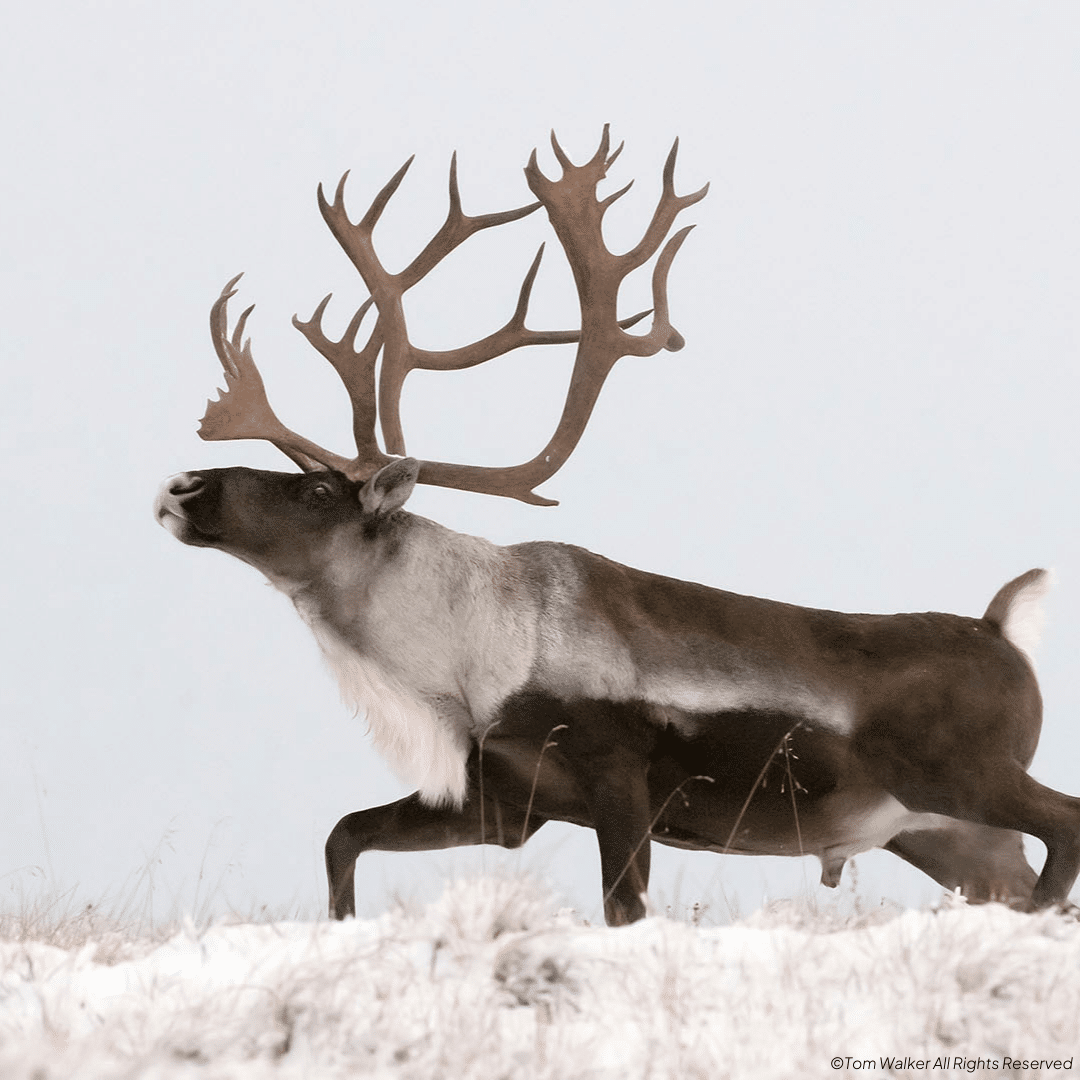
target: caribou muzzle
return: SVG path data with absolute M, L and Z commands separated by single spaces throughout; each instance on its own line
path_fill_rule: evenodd
M 212 546 L 215 538 L 214 532 L 205 520 L 207 480 L 202 474 L 186 472 L 169 477 L 163 484 L 155 500 L 154 511 L 156 520 L 177 539 L 186 544 L 197 546 Z

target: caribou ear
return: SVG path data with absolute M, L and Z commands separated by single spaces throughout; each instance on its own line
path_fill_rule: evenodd
M 419 463 L 415 458 L 407 457 L 386 465 L 372 476 L 359 491 L 358 498 L 362 509 L 367 513 L 383 517 L 401 508 L 410 496 L 416 484 L 419 471 Z

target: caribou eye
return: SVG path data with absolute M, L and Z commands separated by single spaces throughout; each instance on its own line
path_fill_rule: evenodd
M 332 493 L 330 488 L 326 483 L 321 483 L 312 488 L 312 496 L 317 499 L 324 500 L 330 497 Z

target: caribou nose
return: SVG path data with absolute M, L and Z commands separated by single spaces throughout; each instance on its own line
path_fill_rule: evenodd
M 171 477 L 165 482 L 165 486 L 170 494 L 180 497 L 193 494 L 202 488 L 205 484 L 204 478 L 198 474 L 188 473 L 182 473 Z
M 182 507 L 183 502 L 188 498 L 198 493 L 205 485 L 205 479 L 198 474 L 182 473 L 170 477 L 164 482 L 156 497 L 154 505 L 155 518 L 164 525 L 170 517 L 185 517 Z

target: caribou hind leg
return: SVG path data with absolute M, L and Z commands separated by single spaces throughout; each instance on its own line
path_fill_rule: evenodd
M 510 807 L 490 797 L 481 800 L 478 792 L 471 789 L 462 808 L 429 805 L 421 801 L 417 793 L 392 803 L 348 814 L 339 821 L 328 837 L 325 852 L 329 891 L 329 913 L 331 918 L 342 919 L 355 913 L 355 866 L 358 856 L 365 851 L 427 851 L 486 843 L 514 849 L 537 831 L 546 819 L 532 812 L 527 819 L 524 811 Z
M 1032 894 L 1030 906 L 1035 909 L 1066 903 L 1068 895 L 1080 871 L 1080 799 L 1062 794 L 1040 784 L 1026 773 L 1017 770 L 1003 778 L 984 818 L 988 823 L 1030 834 L 1043 842 L 1047 849 L 1047 857 Z
M 941 783 L 916 794 L 908 790 L 903 802 L 911 809 L 921 812 L 942 813 L 972 824 L 1030 835 L 1043 842 L 1047 849 L 1047 858 L 1024 906 L 1032 911 L 1065 902 L 1080 870 L 1080 799 L 1065 795 L 1041 785 L 1014 763 L 1003 763 L 995 769 L 991 760 L 973 776 L 962 774 L 952 775 L 953 784 Z M 888 847 L 918 865 L 920 857 L 934 867 L 936 856 L 927 840 L 913 841 L 908 838 L 915 834 L 900 834 Z M 926 871 L 943 883 L 957 877 L 957 872 L 939 868 Z M 974 867 L 972 857 L 960 846 L 953 853 L 962 867 Z M 1014 866 L 1014 872 L 1026 877 Z M 965 882 L 957 880 L 962 889 Z
M 1024 907 L 1030 906 L 1037 875 L 1025 859 L 1022 835 L 1014 830 L 999 829 L 971 822 L 955 820 L 937 827 L 898 834 L 885 847 L 922 871 L 950 891 L 959 888 L 967 899 L 974 902 L 1001 901 Z

